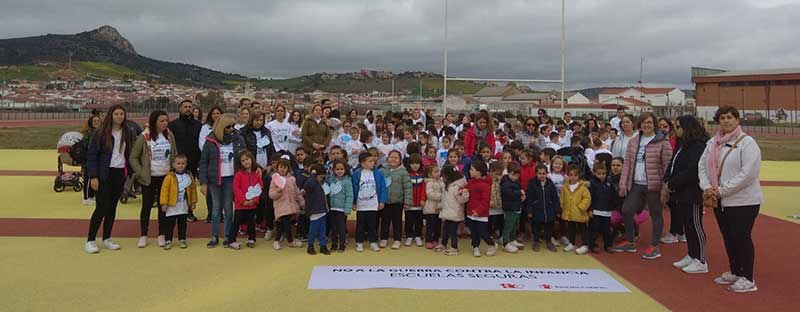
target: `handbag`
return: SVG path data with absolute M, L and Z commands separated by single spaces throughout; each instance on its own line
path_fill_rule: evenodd
M 720 199 L 715 196 L 711 193 L 709 188 L 709 191 L 704 192 L 702 196 L 703 207 L 706 207 L 714 209 L 719 207 Z M 717 177 L 718 181 L 721 179 L 722 172 L 726 160 L 732 151 L 737 148 L 740 141 L 747 135 L 741 135 L 734 143 L 724 156 L 720 164 Z

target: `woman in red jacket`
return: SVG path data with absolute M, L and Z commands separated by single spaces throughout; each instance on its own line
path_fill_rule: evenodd
M 490 235 L 488 228 L 490 196 L 491 192 L 491 177 L 487 176 L 487 166 L 481 160 L 477 160 L 471 164 L 470 173 L 471 178 L 466 187 L 470 193 L 470 197 L 467 206 L 467 217 L 470 223 L 473 252 L 474 257 L 481 257 L 479 246 L 482 238 L 489 246 L 486 252 L 486 256 L 494 256 L 496 252 L 496 246 Z
M 465 146 L 464 151 L 466 156 L 473 157 L 476 151 L 476 147 L 481 143 L 485 143 L 490 147 L 492 151 L 495 151 L 496 143 L 494 133 L 494 125 L 488 113 L 482 111 L 476 115 L 476 119 L 475 126 L 470 128 L 466 133 L 464 139 Z

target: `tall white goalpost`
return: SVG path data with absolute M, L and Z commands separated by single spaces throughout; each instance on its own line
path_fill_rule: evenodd
M 561 19 L 561 78 L 557 80 L 531 79 L 508 79 L 486 78 L 472 78 L 448 77 L 448 64 L 447 60 L 448 54 L 448 0 L 443 0 L 444 23 L 443 24 L 444 40 L 443 59 L 444 57 L 443 80 L 443 95 L 442 102 L 443 114 L 447 113 L 447 81 L 473 81 L 496 82 L 513 82 L 536 83 L 559 83 L 561 86 L 561 109 L 563 110 L 566 99 L 564 98 L 565 92 L 565 8 L 565 0 L 561 0 L 562 4 Z

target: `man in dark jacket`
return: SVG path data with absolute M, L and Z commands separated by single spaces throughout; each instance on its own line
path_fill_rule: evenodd
M 191 171 L 194 176 L 198 176 L 198 165 L 200 158 L 200 151 L 197 143 L 200 135 L 201 124 L 198 120 L 194 119 L 192 114 L 193 108 L 193 102 L 187 99 L 180 102 L 180 113 L 179 118 L 170 122 L 168 126 L 174 137 L 176 143 L 177 153 L 183 154 L 187 156 L 187 169 Z M 194 223 L 197 219 L 190 209 L 187 220 Z

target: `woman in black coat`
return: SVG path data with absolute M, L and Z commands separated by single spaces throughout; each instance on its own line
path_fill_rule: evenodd
M 256 156 L 256 161 L 261 168 L 265 169 L 271 162 L 273 154 L 276 152 L 273 142 L 271 132 L 268 128 L 265 127 L 265 115 L 260 111 L 253 111 L 250 116 L 250 119 L 246 126 L 239 131 L 240 134 L 244 140 L 247 149 Z
M 704 151 L 709 137 L 706 131 L 694 117 L 690 115 L 678 117 L 678 123 L 675 128 L 678 140 L 671 164 L 667 169 L 665 175 L 665 181 L 670 194 L 670 199 L 674 204 L 671 209 L 671 223 L 678 223 L 680 219 L 686 227 L 686 236 L 688 248 L 688 255 L 673 264 L 673 266 L 687 273 L 695 274 L 708 272 L 705 249 L 706 239 L 702 224 L 702 191 L 699 186 L 698 169 L 698 163 Z

